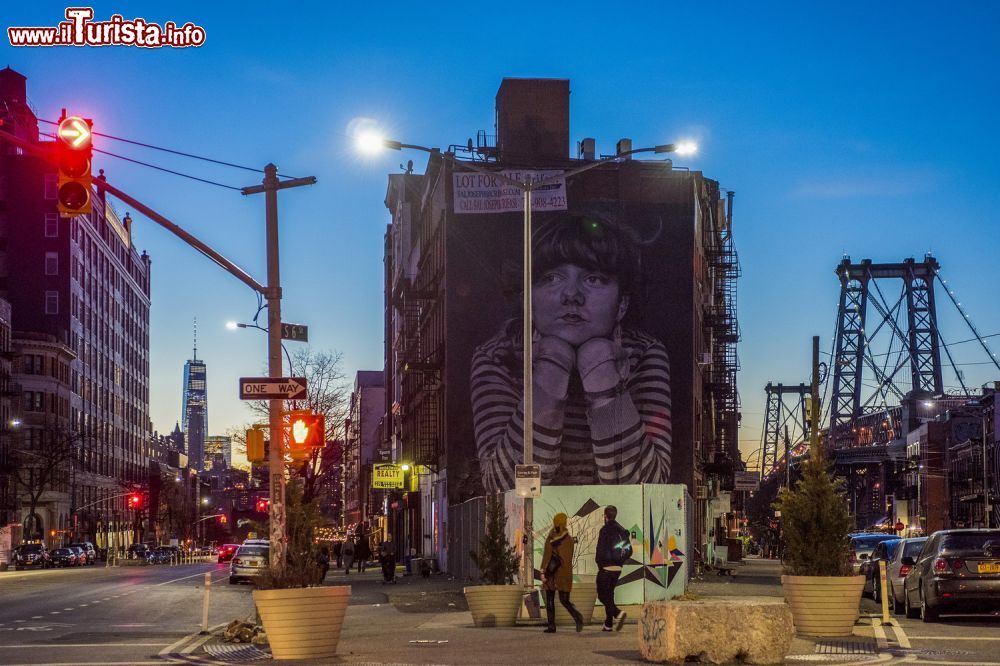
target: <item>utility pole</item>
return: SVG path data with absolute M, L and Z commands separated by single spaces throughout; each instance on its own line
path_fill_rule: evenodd
M 982 434 L 983 474 L 983 527 L 987 529 L 991 527 L 991 507 L 989 499 L 988 468 L 988 464 L 987 459 L 988 455 L 987 438 L 987 424 L 989 407 L 984 407 L 982 415 Z M 995 404 L 996 393 L 993 393 L 993 400 Z
M 279 263 L 277 194 L 279 190 L 316 183 L 315 177 L 310 177 L 278 181 L 277 168 L 272 162 L 264 167 L 264 178 L 261 185 L 243 188 L 242 193 L 246 195 L 264 192 L 265 196 L 267 283 L 265 290 L 268 312 L 268 377 L 279 378 L 283 377 L 281 335 L 281 293 Z M 268 459 L 270 512 L 269 519 L 269 563 L 273 569 L 283 569 L 286 561 L 285 553 L 287 548 L 284 465 L 284 453 L 282 423 L 283 400 L 273 398 L 269 403 L 269 418 L 270 446 Z
M 812 361 L 811 386 L 810 388 L 812 405 L 810 423 L 810 449 L 811 455 L 823 455 L 820 444 L 819 429 L 819 414 L 820 410 L 819 397 L 819 336 L 813 336 L 812 341 Z

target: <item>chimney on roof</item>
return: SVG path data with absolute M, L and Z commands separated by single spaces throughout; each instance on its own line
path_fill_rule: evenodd
M 534 165 L 554 160 L 566 160 L 569 156 L 569 79 L 520 79 L 504 78 L 496 96 L 496 122 L 497 148 L 501 162 Z

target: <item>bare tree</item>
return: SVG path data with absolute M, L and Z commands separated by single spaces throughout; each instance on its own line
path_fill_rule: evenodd
M 289 371 L 292 376 L 306 377 L 307 383 L 307 396 L 305 400 L 289 401 L 287 408 L 291 410 L 310 410 L 325 417 L 325 441 L 329 442 L 344 432 L 344 424 L 349 410 L 350 386 L 341 367 L 342 352 L 318 351 L 305 346 L 291 354 Z M 303 501 L 307 503 L 318 497 L 323 481 L 342 465 L 341 447 L 327 446 L 313 452 L 309 459 L 293 466 L 293 474 L 303 480 Z M 269 401 L 253 401 L 247 404 L 257 423 L 267 423 L 269 416 Z M 245 451 L 245 428 L 229 433 L 235 443 Z
M 25 533 L 26 538 L 42 538 L 37 511 L 43 494 L 50 491 L 68 490 L 75 459 L 79 456 L 80 448 L 88 436 L 65 424 L 52 419 L 39 425 L 31 424 L 23 428 L 21 441 L 14 444 L 9 457 L 10 476 L 21 496 L 25 498 L 28 509 Z

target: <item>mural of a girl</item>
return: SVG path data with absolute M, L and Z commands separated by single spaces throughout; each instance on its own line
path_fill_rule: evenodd
M 566 214 L 537 224 L 533 236 L 533 324 L 534 462 L 541 464 L 544 485 L 667 483 L 671 465 L 671 408 L 668 355 L 663 344 L 647 333 L 622 326 L 632 300 L 638 293 L 641 272 L 639 245 L 630 232 L 607 217 L 591 214 Z M 511 320 L 499 333 L 476 349 L 471 366 L 471 393 L 477 451 L 486 491 L 497 492 L 513 488 L 514 466 L 523 460 L 523 358 L 520 320 Z

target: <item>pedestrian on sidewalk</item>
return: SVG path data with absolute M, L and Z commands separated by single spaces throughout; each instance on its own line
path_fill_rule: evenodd
M 342 552 L 343 564 L 345 572 L 345 575 L 349 575 L 351 569 L 353 565 L 354 557 L 354 545 L 349 536 L 342 546 Z
M 359 533 L 354 548 L 355 558 L 357 563 L 358 573 L 364 573 L 367 567 L 367 563 L 371 556 L 371 551 L 368 536 L 363 533 Z
M 387 534 L 386 539 L 380 543 L 378 555 L 383 575 L 383 583 L 396 583 L 395 577 L 396 557 L 395 548 L 392 542 L 392 534 Z
M 320 568 L 321 573 L 320 576 L 320 584 L 323 583 L 330 567 L 330 556 L 328 546 L 322 546 L 317 557 L 317 562 Z
M 343 543 L 339 541 L 335 541 L 333 545 L 333 555 L 336 560 L 336 568 L 339 569 L 343 567 L 342 558 L 342 551 Z
M 604 605 L 606 618 L 602 630 L 608 632 L 613 630 L 621 631 L 627 615 L 615 605 L 615 588 L 625 562 L 631 557 L 632 549 L 629 532 L 617 522 L 617 508 L 613 505 L 608 505 L 604 511 L 604 524 L 599 533 L 596 551 L 596 562 L 599 570 L 596 580 L 599 601 Z
M 546 540 L 541 566 L 541 576 L 546 598 L 547 627 L 544 633 L 552 633 L 556 632 L 555 617 L 555 600 L 557 592 L 560 602 L 575 620 L 577 633 L 583 631 L 583 617 L 570 600 L 572 585 L 572 562 L 575 540 L 569 533 L 567 527 L 567 514 L 558 512 L 553 518 L 553 526 Z

